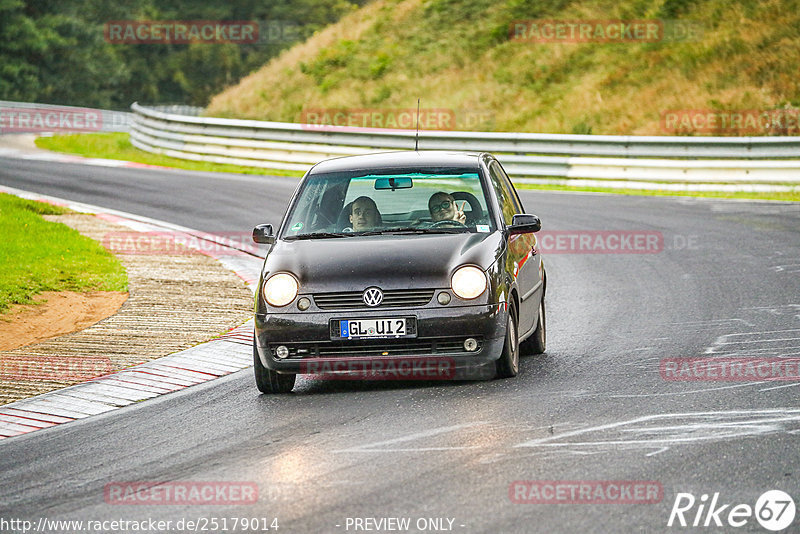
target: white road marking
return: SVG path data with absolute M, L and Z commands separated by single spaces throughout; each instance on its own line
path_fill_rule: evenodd
M 652 415 L 573 431 L 520 443 L 514 447 L 590 448 L 607 446 L 614 451 L 623 444 L 637 448 L 651 448 L 700 442 L 762 435 L 773 433 L 790 431 L 789 425 L 800 426 L 800 409 L 786 408 L 787 409 L 729 411 L 725 412 L 696 412 Z M 674 425 L 648 426 L 649 423 L 675 421 Z M 637 433 L 644 436 L 640 439 L 627 439 L 626 433 Z M 586 440 L 574 439 L 580 436 L 589 436 Z M 597 439 L 590 438 L 592 434 L 600 434 Z M 602 434 L 607 431 L 613 431 L 608 434 Z M 613 432 L 620 432 L 616 437 Z
M 785 265 L 781 265 L 772 267 L 772 269 L 776 272 L 795 273 L 800 272 L 800 264 L 789 264 Z
M 760 381 L 756 382 L 749 382 L 745 384 L 739 384 L 727 386 L 714 387 L 710 388 L 684 391 L 674 391 L 662 393 L 637 394 L 623 395 L 610 395 L 609 398 L 627 398 L 648 397 L 671 396 L 677 396 L 694 393 L 703 393 L 713 391 L 737 388 L 743 387 L 747 387 L 764 383 L 764 381 Z
M 740 355 L 744 357 L 751 356 L 757 352 L 768 354 L 778 357 L 793 355 L 797 352 L 789 352 L 800 348 L 800 329 L 794 328 L 790 329 L 769 330 L 746 332 L 740 332 L 722 335 L 716 338 L 712 345 L 705 349 L 704 354 L 724 356 L 733 356 Z
M 444 447 L 438 448 L 424 447 L 416 449 L 412 448 L 408 449 L 378 449 L 378 447 L 411 441 L 435 436 L 467 428 L 471 428 L 487 424 L 485 421 L 480 421 L 436 428 L 399 437 L 387 440 L 365 444 L 354 447 L 332 451 L 335 453 L 356 452 L 407 452 L 431 450 L 458 450 L 476 448 L 472 446 L 456 447 Z
M 724 325 L 733 322 L 740 322 L 745 324 L 746 326 L 751 327 L 756 326 L 743 319 L 737 318 L 732 318 L 730 319 L 709 320 L 697 321 L 675 322 L 664 323 L 665 325 L 672 326 L 688 326 L 707 327 L 705 326 Z
M 774 390 L 786 388 L 790 387 L 794 387 L 800 385 L 800 383 L 792 383 L 790 384 L 789 384 L 778 386 L 767 388 L 765 388 L 758 391 L 762 391 L 761 392 Z

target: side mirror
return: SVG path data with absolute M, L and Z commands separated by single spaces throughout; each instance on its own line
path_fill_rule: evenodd
M 541 231 L 541 221 L 536 215 L 526 214 L 518 214 L 513 216 L 512 223 L 511 225 L 506 227 L 507 231 L 512 235 L 516 234 L 531 233 Z
M 261 244 L 273 244 L 276 239 L 273 233 L 273 228 L 271 224 L 262 224 L 256 226 L 253 230 L 252 237 L 254 242 Z

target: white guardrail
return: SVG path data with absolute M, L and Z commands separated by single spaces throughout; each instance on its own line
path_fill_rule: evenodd
M 800 182 L 800 136 L 778 137 L 689 137 L 583 135 L 419 130 L 419 149 L 492 152 L 513 177 L 538 177 L 585 178 L 599 180 L 634 180 L 656 182 L 724 182 L 733 183 Z M 132 107 L 131 142 L 140 149 L 178 158 L 277 169 L 305 171 L 321 160 L 332 157 L 414 147 L 414 132 L 406 130 L 349 128 L 331 126 L 201 117 L 171 113 L 133 103 Z
M 6 101 L 0 100 L 0 134 L 7 133 L 40 133 L 48 131 L 81 132 L 129 132 L 133 114 L 129 112 L 49 104 Z

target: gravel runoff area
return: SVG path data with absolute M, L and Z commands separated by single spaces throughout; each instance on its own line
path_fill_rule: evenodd
M 99 375 L 117 371 L 185 349 L 213 338 L 247 321 L 252 315 L 252 293 L 242 279 L 211 257 L 187 250 L 156 254 L 117 254 L 127 271 L 129 279 L 129 297 L 117 313 L 81 331 L 0 353 L 0 363 L 6 369 L 0 369 L 0 405 L 86 381 L 94 370 Z M 95 216 L 83 214 L 44 216 L 49 220 L 63 223 L 100 242 L 108 233 L 130 233 L 130 229 Z

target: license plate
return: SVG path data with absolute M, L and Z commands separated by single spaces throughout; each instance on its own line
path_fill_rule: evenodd
M 337 333 L 336 338 L 341 339 L 362 339 L 401 338 L 416 337 L 416 323 L 414 317 L 397 317 L 393 318 L 361 319 L 342 319 L 338 320 L 338 329 L 332 331 Z

